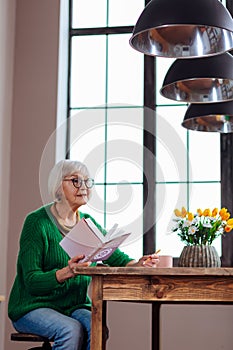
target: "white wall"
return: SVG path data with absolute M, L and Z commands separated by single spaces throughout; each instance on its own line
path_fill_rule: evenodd
M 0 138 L 1 142 L 0 153 L 0 240 L 0 294 L 4 294 L 8 297 L 15 273 L 15 266 L 18 249 L 18 241 L 24 217 L 29 212 L 42 204 L 39 186 L 39 173 L 40 161 L 45 145 L 56 126 L 57 104 L 57 85 L 59 26 L 59 0 L 0 0 L 1 7 L 0 16 L 0 92 Z M 233 341 L 233 311 L 231 306 L 219 307 L 209 307 L 177 306 L 169 305 L 162 308 L 161 327 L 162 345 L 161 350 L 197 350 L 204 350 L 208 349 L 217 350 L 231 350 Z M 110 338 L 108 344 L 108 349 L 115 350 L 150 350 L 150 305 L 140 305 L 112 302 L 108 308 L 108 321 L 110 329 Z M 12 327 L 7 316 L 6 309 L 3 302 L 0 308 L 0 350 L 26 349 L 25 344 L 9 342 L 9 338 Z M 47 164 L 52 165 L 55 159 L 55 151 L 53 147 L 47 157 Z
M 59 23 L 59 0 L 17 0 L 16 5 L 15 41 L 13 92 L 11 143 L 10 166 L 10 186 L 8 196 L 4 196 L 9 199 L 9 230 L 4 232 L 8 242 L 7 256 L 4 264 L 7 269 L 6 290 L 7 298 L 12 284 L 15 273 L 15 266 L 18 249 L 18 241 L 24 217 L 30 211 L 42 205 L 39 186 L 39 171 L 41 155 L 51 133 L 55 130 L 56 124 L 57 100 L 58 41 Z M 12 327 L 5 313 L 5 345 L 4 350 L 19 349 L 25 349 L 25 344 L 14 343 L 9 341 L 9 337 Z M 55 152 L 53 148 L 47 156 L 47 164 L 54 164 Z M 9 55 L 9 59 L 13 57 Z

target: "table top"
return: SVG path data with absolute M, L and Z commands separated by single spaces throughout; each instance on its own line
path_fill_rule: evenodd
M 194 268 L 188 267 L 158 268 L 134 267 L 116 267 L 100 266 L 95 267 L 81 267 L 76 270 L 78 274 L 95 276 L 96 275 L 137 275 L 146 276 L 144 275 L 153 276 L 233 276 L 233 268 L 228 267 L 214 268 Z

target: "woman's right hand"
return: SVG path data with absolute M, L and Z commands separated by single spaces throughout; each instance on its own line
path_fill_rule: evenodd
M 88 267 L 91 263 L 90 261 L 86 262 L 80 263 L 80 259 L 81 261 L 84 257 L 84 255 L 80 255 L 72 258 L 68 261 L 68 266 L 56 271 L 56 278 L 59 283 L 63 283 L 64 281 L 77 275 L 77 268 L 80 267 Z

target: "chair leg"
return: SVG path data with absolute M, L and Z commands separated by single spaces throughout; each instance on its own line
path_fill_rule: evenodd
M 42 348 L 44 350 L 51 350 L 52 348 L 50 342 L 47 342 L 47 341 L 43 343 Z
M 46 350 L 51 350 L 52 348 L 51 344 L 49 343 L 51 342 L 47 342 L 47 341 L 43 343 L 42 346 L 38 347 L 34 347 L 27 350 L 43 350 L 41 349 Z

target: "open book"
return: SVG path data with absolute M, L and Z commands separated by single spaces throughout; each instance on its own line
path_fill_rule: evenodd
M 130 234 L 130 232 L 126 232 L 122 229 L 118 228 L 118 225 L 116 224 L 104 235 L 96 226 L 91 219 L 84 219 L 84 218 L 79 221 L 71 231 L 61 240 L 60 244 L 70 257 L 83 254 L 86 256 L 80 262 L 91 261 L 100 261 L 105 260 L 110 257 L 110 256 Z

